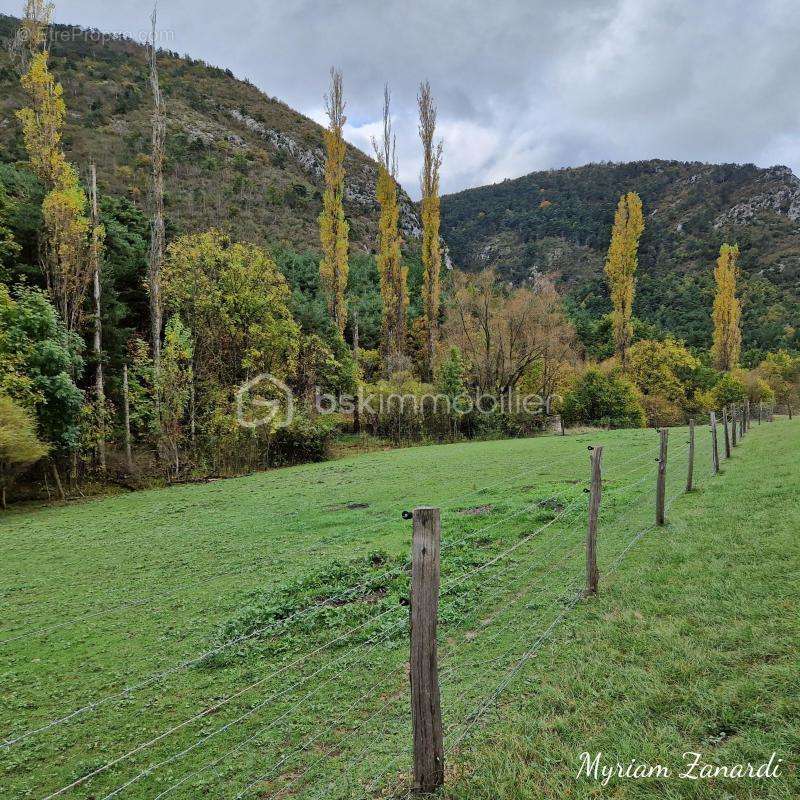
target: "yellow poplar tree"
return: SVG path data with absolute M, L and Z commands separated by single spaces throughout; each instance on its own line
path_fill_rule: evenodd
M 340 333 L 344 333 L 347 320 L 346 292 L 348 280 L 349 226 L 345 218 L 343 205 L 344 185 L 344 159 L 346 150 L 343 135 L 343 127 L 345 123 L 342 77 L 340 70 L 331 69 L 331 81 L 330 94 L 325 96 L 326 109 L 329 120 L 329 126 L 325 133 L 326 161 L 324 178 L 323 209 L 319 218 L 322 258 L 320 262 L 320 275 L 322 287 L 327 299 L 329 312 Z
M 87 199 L 74 168 L 67 162 L 61 146 L 62 134 L 66 113 L 62 87 L 49 72 L 48 53 L 45 46 L 45 33 L 53 7 L 38 0 L 28 0 L 22 27 L 24 41 L 28 51 L 24 59 L 26 66 L 21 82 L 32 105 L 17 112 L 32 169 L 48 190 L 42 204 L 44 228 L 42 258 L 49 292 L 68 330 L 75 330 L 80 320 L 83 304 L 93 268 L 89 252 L 90 221 L 86 215 Z
M 636 192 L 629 192 L 620 198 L 615 215 L 611 240 L 605 264 L 605 271 L 610 289 L 613 308 L 612 315 L 612 323 L 616 352 L 623 366 L 626 364 L 633 331 L 631 321 L 635 288 L 639 241 L 644 229 L 644 224 L 641 199 Z
M 428 81 L 421 83 L 418 98 L 419 120 L 419 133 L 423 147 L 423 167 L 421 177 L 421 216 L 423 231 L 421 256 L 424 270 L 422 293 L 427 349 L 428 371 L 433 376 L 436 339 L 440 306 L 440 277 L 442 256 L 440 241 L 440 209 L 439 186 L 443 145 L 441 141 L 434 144 L 436 121 L 436 109 Z
M 740 327 L 741 305 L 736 295 L 739 249 L 737 245 L 722 244 L 715 268 L 716 291 L 712 314 L 714 326 L 712 355 L 717 369 L 729 372 L 737 367 L 741 350 L 742 336 Z
M 379 163 L 376 194 L 380 207 L 377 265 L 379 273 L 383 312 L 383 352 L 387 363 L 391 362 L 392 357 L 403 353 L 405 343 L 407 312 L 409 301 L 407 286 L 407 268 L 403 265 L 401 251 L 402 240 L 399 231 L 399 210 L 396 178 L 397 166 L 395 140 L 392 133 L 390 110 L 390 94 L 388 84 L 384 90 L 383 135 L 380 143 L 373 138 L 373 146 Z

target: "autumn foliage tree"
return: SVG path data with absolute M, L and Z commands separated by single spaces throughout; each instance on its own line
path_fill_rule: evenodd
M 738 365 L 742 341 L 740 324 L 741 318 L 741 306 L 736 294 L 737 288 L 739 247 L 722 244 L 714 272 L 716 291 L 713 308 L 713 318 L 714 328 L 712 353 L 717 369 L 728 372 L 734 369 Z
M 421 84 L 418 96 L 419 124 L 419 133 L 423 148 L 423 167 L 421 177 L 421 192 L 422 248 L 423 278 L 422 295 L 426 337 L 428 366 L 429 375 L 433 375 L 441 291 L 441 283 L 440 204 L 439 189 L 443 142 L 434 143 L 437 111 L 428 81 Z
M 21 80 L 31 105 L 17 112 L 32 170 L 45 186 L 47 192 L 42 203 L 43 230 L 42 243 L 42 264 L 51 297 L 69 331 L 75 330 L 79 325 L 86 293 L 92 274 L 92 262 L 89 256 L 90 221 L 86 215 L 87 198 L 79 183 L 76 171 L 67 161 L 61 146 L 66 113 L 62 87 L 49 72 L 45 33 L 53 7 L 37 0 L 28 0 L 22 29 L 27 49 L 25 60 L 26 68 Z M 93 236 L 100 239 L 102 231 L 96 231 Z
M 644 229 L 644 225 L 641 200 L 636 192 L 629 192 L 620 198 L 615 215 L 611 240 L 605 264 L 605 271 L 609 284 L 613 308 L 612 313 L 612 325 L 616 352 L 623 366 L 626 364 L 633 333 L 631 320 L 635 288 L 639 241 Z
M 347 320 L 347 307 L 346 294 L 348 279 L 349 226 L 345 218 L 343 205 L 344 187 L 344 162 L 346 147 L 343 137 L 343 128 L 346 121 L 341 71 L 332 68 L 330 91 L 325 97 L 326 110 L 330 123 L 325 133 L 326 160 L 324 177 L 323 208 L 319 220 L 322 257 L 320 264 L 321 284 L 327 300 L 329 313 L 340 333 L 344 333 Z
M 562 367 L 572 356 L 571 344 L 575 341 L 574 330 L 565 315 L 559 297 L 549 284 L 534 289 L 523 287 L 509 290 L 490 269 L 473 276 L 454 270 L 452 292 L 448 305 L 442 335 L 448 345 L 457 347 L 469 367 L 471 382 L 480 391 L 498 395 L 516 388 L 529 370 L 536 365 L 548 384 L 540 387 L 546 391 L 551 390 Z
M 384 89 L 383 134 L 380 142 L 373 139 L 373 146 L 379 163 L 376 194 L 381 209 L 379 223 L 377 264 L 380 280 L 380 290 L 382 302 L 382 348 L 385 361 L 391 364 L 394 358 L 403 353 L 405 343 L 407 310 L 409 303 L 407 284 L 408 271 L 402 262 L 397 182 L 397 166 L 395 142 L 392 132 L 390 112 L 390 94 L 388 84 Z

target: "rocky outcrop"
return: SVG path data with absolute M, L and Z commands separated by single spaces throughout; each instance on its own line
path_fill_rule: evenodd
M 764 211 L 770 211 L 787 217 L 792 222 L 800 222 L 800 181 L 788 167 L 776 166 L 764 171 L 764 177 L 760 182 L 763 186 L 762 190 L 717 216 L 713 228 L 718 229 L 727 225 L 739 225 L 748 223 Z
M 257 120 L 237 109 L 229 109 L 227 113 L 237 122 L 270 144 L 273 149 L 283 152 L 297 164 L 316 184 L 321 185 L 324 179 L 325 155 L 321 148 L 307 148 L 287 134 L 269 128 Z M 377 207 L 375 190 L 377 175 L 376 167 L 366 164 L 359 171 L 347 173 L 345 181 L 345 200 L 369 209 Z M 416 239 L 421 238 L 421 226 L 416 207 L 401 188 L 399 197 L 400 227 L 405 237 Z

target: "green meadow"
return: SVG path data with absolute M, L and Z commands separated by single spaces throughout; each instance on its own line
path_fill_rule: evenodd
M 800 424 L 781 419 L 753 428 L 713 478 L 708 426 L 697 426 L 696 490 L 686 495 L 687 429 L 670 429 L 667 526 L 653 528 L 658 434 L 648 429 L 389 450 L 228 480 L 120 495 L 61 506 L 16 508 L 1 517 L 0 615 L 0 798 L 341 798 L 406 797 L 409 785 L 411 747 L 408 678 L 408 563 L 411 529 L 400 513 L 421 504 L 442 508 L 442 587 L 439 646 L 447 773 L 445 797 L 485 800 L 547 797 L 790 798 L 800 796 L 800 670 L 798 664 L 800 569 L 800 506 L 797 502 Z M 658 778 L 597 780 L 577 776 L 581 752 L 603 752 L 603 762 L 664 764 L 678 773 L 688 750 L 717 765 L 782 758 L 780 776 L 763 780 Z M 603 445 L 604 492 L 599 531 L 600 594 L 582 598 L 590 445 Z

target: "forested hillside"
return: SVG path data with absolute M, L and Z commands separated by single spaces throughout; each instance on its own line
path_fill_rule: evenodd
M 321 210 L 324 166 L 323 128 L 228 71 L 164 51 L 159 56 L 160 81 L 167 106 L 166 168 L 168 221 L 179 232 L 220 227 L 238 240 L 284 245 L 300 251 L 318 247 L 317 218 Z M 51 69 L 62 84 L 69 114 L 63 143 L 83 175 L 91 157 L 96 159 L 100 192 L 125 197 L 140 208 L 146 203 L 150 176 L 150 126 L 151 100 L 146 49 L 133 41 L 88 35 L 82 29 L 55 25 L 49 46 Z M 375 201 L 376 164 L 358 149 L 347 146 L 345 210 L 350 224 L 350 238 L 356 249 L 373 250 L 376 228 Z M 26 100 L 7 47 L 20 21 L 0 14 L 0 153 L 3 161 L 27 160 L 19 124 L 14 115 Z M 418 233 L 418 220 L 412 202 L 401 193 L 401 224 L 407 237 Z M 320 100 L 326 88 L 326 75 L 320 75 Z
M 618 199 L 623 192 L 638 191 L 644 205 L 645 229 L 640 243 L 638 287 L 634 311 L 637 317 L 686 339 L 690 346 L 707 348 L 711 339 L 711 321 L 708 312 L 713 295 L 713 265 L 722 242 L 738 243 L 741 251 L 744 347 L 746 351 L 798 346 L 800 332 L 800 182 L 786 166 L 761 169 L 751 165 L 716 165 L 654 160 L 623 164 L 595 164 L 574 168 L 534 173 L 519 178 L 442 197 L 442 230 L 455 264 L 474 271 L 493 266 L 505 277 L 520 283 L 538 272 L 555 275 L 559 284 L 568 292 L 576 320 L 584 329 L 610 308 L 602 269 Z

